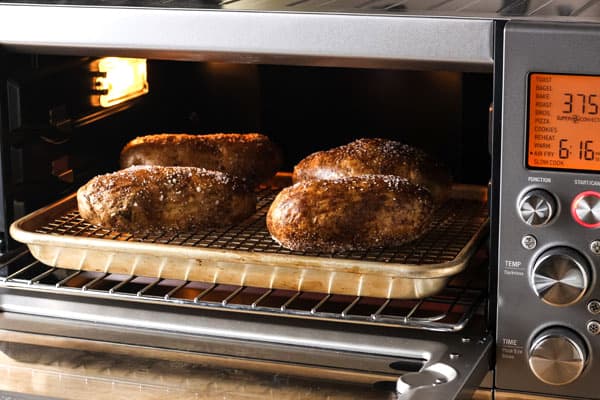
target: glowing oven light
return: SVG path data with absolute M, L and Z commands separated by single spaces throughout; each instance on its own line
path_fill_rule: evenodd
M 149 89 L 147 79 L 146 59 L 109 57 L 97 60 L 92 64 L 93 82 L 93 91 L 95 95 L 91 98 L 94 105 L 104 107 L 109 107 L 148 93 Z

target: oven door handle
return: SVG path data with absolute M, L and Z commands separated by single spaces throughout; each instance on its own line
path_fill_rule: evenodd
M 405 374 L 398 379 L 396 386 L 398 394 L 398 400 L 440 400 L 471 399 L 474 391 L 481 383 L 486 374 L 490 369 L 493 344 L 492 336 L 488 335 L 471 344 L 459 352 L 449 349 L 442 355 L 434 355 L 431 360 L 437 360 L 418 372 Z

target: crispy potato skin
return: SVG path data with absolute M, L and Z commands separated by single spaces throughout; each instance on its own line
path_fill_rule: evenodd
M 394 246 L 413 240 L 423 233 L 428 227 L 433 208 L 432 196 L 428 190 L 396 176 L 372 175 L 364 175 L 330 180 L 312 180 L 302 181 L 284 189 L 277 195 L 267 214 L 267 227 L 273 238 L 283 246 L 292 250 L 330 252 L 353 250 L 364 250 L 375 247 Z
M 314 153 L 301 160 L 294 168 L 293 181 L 297 182 L 310 179 L 337 179 L 342 177 L 373 174 L 396 175 L 423 186 L 430 190 L 436 203 L 441 204 L 449 197 L 452 179 L 448 171 L 438 162 L 422 151 L 408 145 L 395 141 L 377 138 L 364 138 L 353 141 L 349 144 Z
M 243 134 L 225 133 L 198 135 L 163 133 L 138 137 L 125 145 L 121 152 L 120 159 L 121 169 L 136 165 L 191 166 L 224 172 L 241 178 L 253 184 L 260 183 L 272 177 L 282 165 L 282 156 L 280 150 L 264 135 L 256 133 Z
M 84 219 L 92 224 L 120 231 L 187 231 L 195 228 L 224 226 L 239 222 L 255 212 L 256 200 L 254 193 L 239 179 L 220 172 L 191 167 L 135 166 L 112 173 L 96 176 L 78 190 L 77 197 L 79 212 Z

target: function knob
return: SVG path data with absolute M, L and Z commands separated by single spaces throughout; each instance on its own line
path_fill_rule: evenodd
M 545 190 L 535 189 L 524 194 L 521 198 L 518 204 L 518 211 L 521 218 L 526 224 L 534 226 L 548 224 L 556 212 L 556 202 L 551 194 Z
M 600 227 L 600 193 L 592 191 L 586 191 L 577 195 L 574 199 L 571 205 L 571 214 L 574 220 L 581 225 L 588 228 L 596 228 Z
M 563 247 L 557 247 L 546 251 L 536 260 L 532 271 L 532 286 L 537 296 L 541 298 L 545 303 L 555 306 L 568 306 L 577 302 L 583 297 L 587 289 L 590 280 L 589 275 L 590 268 L 586 259 L 579 253 L 571 248 Z
M 566 385 L 576 380 L 581 374 L 586 364 L 588 355 L 585 344 L 581 338 L 575 333 L 565 328 L 558 327 L 554 327 L 543 331 L 534 340 L 530 349 L 528 358 L 529 366 L 534 375 L 544 383 L 552 385 Z

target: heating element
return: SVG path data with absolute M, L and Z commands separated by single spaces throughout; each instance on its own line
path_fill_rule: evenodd
M 435 331 L 457 331 L 463 329 L 485 298 L 485 288 L 475 278 L 465 279 L 466 274 L 455 278 L 440 294 L 420 300 L 400 300 L 328 294 L 228 285 L 188 281 L 71 270 L 51 267 L 41 263 L 25 252 L 2 267 L 0 285 L 5 287 L 81 296 L 85 296 L 188 307 L 206 308 L 250 313 L 265 314 L 353 323 L 405 327 Z M 477 275 L 477 269 L 483 270 L 483 265 L 475 265 L 467 272 L 472 276 Z

